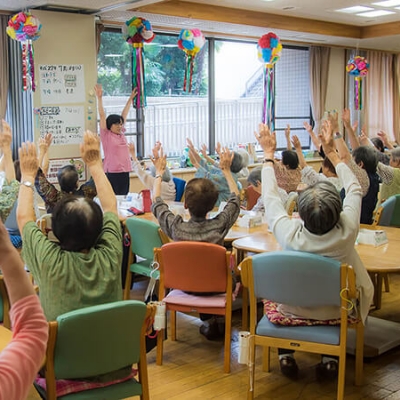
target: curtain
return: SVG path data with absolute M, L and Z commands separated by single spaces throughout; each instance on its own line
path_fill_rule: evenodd
M 33 125 L 33 110 L 32 91 L 23 91 L 22 72 L 22 64 L 21 47 L 20 43 L 14 40 L 9 40 L 9 62 L 10 66 L 9 73 L 9 87 L 8 104 L 6 118 L 12 129 L 13 137 L 13 153 L 14 159 L 18 159 L 18 149 L 23 142 L 29 141 L 34 142 Z M 36 123 L 40 123 L 38 119 Z
M 400 111 L 400 55 L 396 54 L 394 57 L 394 69 L 395 73 L 394 80 L 394 88 L 395 88 L 394 92 L 393 111 L 393 115 L 396 116 L 393 123 L 394 127 L 394 140 L 398 143 L 400 143 L 400 123 L 399 119 Z
M 367 51 L 367 59 L 370 65 L 369 73 L 366 77 L 365 94 L 365 120 L 369 137 L 375 137 L 378 131 L 383 130 L 388 134 L 392 141 L 394 138 L 394 95 L 395 89 L 394 85 L 395 79 L 395 75 L 393 65 L 394 58 L 392 54 L 375 51 Z
M 5 118 L 7 106 L 8 82 L 9 65 L 8 44 L 8 36 L 6 33 L 6 29 L 8 22 L 9 17 L 6 15 L 0 15 L 0 72 L 0 118 Z
M 311 46 L 310 49 L 309 77 L 310 83 L 310 100 L 313 118 L 315 122 L 314 131 L 318 135 L 322 119 L 325 111 L 325 108 L 327 89 L 329 68 L 330 48 L 326 47 Z

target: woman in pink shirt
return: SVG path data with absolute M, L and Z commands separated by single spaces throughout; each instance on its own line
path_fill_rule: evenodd
M 116 195 L 126 195 L 129 191 L 129 173 L 131 170 L 131 161 L 127 141 L 124 133 L 125 131 L 124 124 L 133 100 L 137 93 L 137 87 L 133 90 L 123 110 L 121 115 L 112 114 L 107 117 L 104 110 L 102 98 L 103 93 L 102 86 L 98 83 L 94 89 L 97 98 L 100 121 L 100 134 L 101 142 L 103 147 L 104 155 L 103 167 Z
M 0 219 L 0 266 L 6 285 L 11 306 L 10 315 L 13 333 L 12 341 L 8 345 L 0 354 L 0 400 L 22 400 L 26 398 L 44 359 L 48 335 L 48 325 L 43 313 L 38 296 L 34 292 L 33 286 L 29 279 L 20 256 L 10 241 L 7 231 Z

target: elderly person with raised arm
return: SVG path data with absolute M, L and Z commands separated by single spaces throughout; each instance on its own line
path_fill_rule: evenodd
M 0 220 L 0 266 L 5 282 L 11 306 L 10 315 L 13 334 L 12 340 L 9 344 L 0 354 L 0 399 L 9 400 L 23 400 L 27 398 L 28 393 L 44 359 L 47 344 L 48 332 L 48 325 L 42 310 L 39 299 L 25 270 L 20 256 L 10 241 L 6 229 Z
M 275 133 L 271 133 L 268 127 L 262 124 L 256 137 L 264 152 L 264 161 L 262 175 L 263 195 L 267 220 L 269 226 L 281 247 L 286 250 L 303 251 L 317 254 L 335 259 L 348 264 L 354 268 L 356 275 L 356 282 L 360 295 L 360 316 L 364 322 L 367 317 L 373 296 L 373 285 L 367 271 L 357 253 L 354 246 L 359 230 L 359 222 L 362 198 L 361 188 L 356 178 L 349 168 L 339 157 L 336 151 L 330 122 L 326 121 L 323 127 L 323 133 L 320 137 L 325 154 L 333 164 L 346 193 L 343 203 L 337 190 L 331 182 L 319 182 L 307 188 L 299 194 L 298 203 L 298 208 L 300 219 L 291 219 L 288 215 L 283 206 L 277 190 L 277 184 L 273 167 L 274 163 L 273 157 L 276 147 L 276 140 Z M 309 319 L 325 320 L 338 318 L 341 312 L 337 307 L 309 308 L 303 308 L 281 304 L 278 309 L 283 315 Z M 279 353 L 281 370 L 286 376 L 293 377 L 297 375 L 298 368 L 292 353 L 280 348 Z M 317 368 L 317 378 L 333 378 L 337 373 L 337 360 L 324 356 Z
M 41 304 L 48 320 L 54 320 L 58 315 L 80 308 L 121 300 L 122 292 L 120 277 L 120 268 L 122 256 L 122 236 L 117 211 L 117 202 L 111 186 L 103 170 L 100 154 L 100 145 L 98 136 L 87 131 L 81 146 L 81 156 L 88 167 L 97 187 L 99 197 L 104 213 L 94 201 L 85 197 L 66 196 L 57 203 L 52 215 L 52 230 L 60 243 L 53 243 L 44 235 L 36 224 L 33 209 L 33 185 L 38 165 L 35 146 L 30 143 L 23 144 L 20 150 L 21 182 L 17 216 L 18 225 L 23 238 L 23 258 L 39 287 Z

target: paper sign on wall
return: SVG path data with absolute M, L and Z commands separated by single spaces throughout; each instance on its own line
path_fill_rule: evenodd
M 39 65 L 40 92 L 42 104 L 55 104 L 78 103 L 85 103 L 85 97 L 84 68 L 83 64 L 70 64 L 66 65 L 62 64 L 54 64 L 48 65 Z
M 52 106 L 50 107 L 42 107 L 36 110 L 35 114 L 39 121 L 40 136 L 44 136 L 47 132 L 53 135 L 53 145 L 78 144 L 82 142 L 85 124 L 84 113 L 84 106 Z
M 75 166 L 79 176 L 79 181 L 86 181 L 86 174 L 85 165 L 82 158 L 62 158 L 58 159 L 53 159 L 49 160 L 49 168 L 48 172 L 46 176 L 49 182 L 54 184 L 58 184 L 57 174 L 59 169 L 65 166 L 70 164 Z

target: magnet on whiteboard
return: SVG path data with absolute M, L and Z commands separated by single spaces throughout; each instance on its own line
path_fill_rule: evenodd
M 89 91 L 89 96 L 93 96 L 92 97 L 94 96 L 94 91 L 92 90 Z
M 91 116 L 88 116 L 88 120 L 91 120 L 92 119 Z

